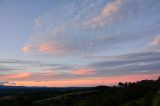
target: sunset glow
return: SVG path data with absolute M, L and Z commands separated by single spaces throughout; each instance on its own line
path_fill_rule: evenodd
M 112 85 L 118 84 L 118 82 L 134 82 L 146 79 L 157 79 L 160 75 L 160 1 L 158 0 L 51 0 L 47 1 L 43 0 L 21 0 L 23 1 L 17 0 L 10 1 L 4 0 L 0 1 L 0 11 L 1 15 L 0 22 L 0 75 L 0 81 L 5 83 L 2 85 L 21 86 L 48 86 L 52 87 L 83 86 Z

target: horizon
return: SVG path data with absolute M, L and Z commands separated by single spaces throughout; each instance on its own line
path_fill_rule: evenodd
M 1 48 L 0 57 L 0 85 L 19 86 L 69 87 L 69 86 L 76 87 L 87 87 L 102 85 L 110 86 L 118 84 L 118 82 L 134 82 L 146 79 L 157 79 L 160 75 L 160 11 L 160 0 L 154 0 L 153 1 L 147 0 L 75 0 L 63 0 L 59 1 L 55 0 L 33 0 L 16 0 L 12 1 L 4 0 L 0 0 L 0 11 L 1 15 L 0 22 L 0 50 Z
M 129 82 L 128 81 L 120 82 L 110 85 L 103 85 L 101 84 L 97 85 L 83 86 L 30 86 L 20 85 L 22 86 L 18 85 L 11 84 L 7 85 L 2 85 L 4 84 L 1 85 L 0 83 L 0 87 L 26 87 L 33 88 L 31 87 L 35 88 L 33 87 L 38 88 L 91 88 L 89 87 L 93 88 L 91 87 L 105 86 L 107 87 L 120 86 L 117 84 L 122 83 L 135 83 L 148 80 L 153 80 L 154 81 L 159 79 L 160 77 L 160 76 L 156 79 L 145 79 L 137 80 Z

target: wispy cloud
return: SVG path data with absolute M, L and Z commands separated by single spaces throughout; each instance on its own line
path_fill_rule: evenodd
M 39 16 L 38 19 L 37 17 L 34 23 L 34 28 L 36 29 L 40 28 L 41 24 L 40 18 L 41 19 Z
M 82 67 L 77 65 L 71 64 L 57 64 L 49 62 L 43 61 L 35 61 L 27 60 L 9 59 L 1 59 L 0 62 L 0 69 L 1 73 L 0 75 L 0 79 L 7 80 L 40 80 L 46 80 L 57 79 L 66 78 L 65 76 L 69 77 L 70 71 Z
M 160 65 L 159 67 L 160 62 L 159 51 L 145 51 L 147 52 L 131 53 L 122 55 L 112 56 L 98 56 L 94 57 L 94 56 L 89 57 L 85 57 L 86 60 L 90 60 L 91 58 L 91 62 L 87 65 L 82 66 L 68 65 L 68 66 L 64 64 L 62 65 L 55 64 L 30 61 L 24 61 L 24 65 L 26 64 L 30 65 L 28 69 L 30 70 L 31 69 L 35 71 L 25 72 L 27 73 L 21 73 L 21 71 L 17 71 L 16 74 L 4 74 L 0 76 L 1 80 L 3 79 L 4 80 L 11 79 L 15 81 L 52 81 L 65 80 L 82 79 L 91 78 L 93 79 L 99 77 L 97 78 L 104 77 L 112 77 L 110 76 L 116 77 L 126 75 L 124 76 L 131 75 L 136 75 L 134 74 L 142 75 L 147 74 L 145 75 L 154 74 L 160 75 L 159 74 Z M 41 70 L 37 69 L 40 65 Z M 17 63 L 20 64 L 18 60 L 17 59 Z M 23 61 L 21 63 L 23 66 Z
M 20 70 L 17 68 L 11 68 L 4 66 L 0 66 L 0 71 L 1 73 L 6 72 L 10 72 L 14 70 Z
M 74 70 L 71 72 L 72 74 L 81 75 L 85 75 L 96 74 L 94 70 L 86 69 L 80 69 L 78 70 Z
M 159 75 L 160 63 L 160 58 L 159 56 L 160 52 L 158 48 L 159 46 L 159 30 L 160 26 L 159 1 L 133 0 L 135 1 L 119 0 L 80 0 L 78 1 L 73 1 L 48 11 L 35 19 L 33 29 L 29 36 L 29 38 L 22 50 L 26 53 L 30 53 L 39 58 L 44 55 L 46 59 L 54 61 L 53 63 L 47 63 L 40 61 L 40 62 L 14 61 L 16 62 L 12 64 L 18 63 L 19 68 L 23 66 L 24 72 L 30 72 L 33 74 L 27 78 L 21 78 L 25 81 L 42 81 L 43 83 L 48 80 L 48 83 L 56 81 L 62 81 L 63 83 L 67 80 L 71 80 L 75 79 L 82 83 L 79 79 L 96 79 L 112 77 L 123 80 L 122 76 L 126 76 L 126 80 L 130 75 L 142 75 L 137 78 L 140 78 L 154 74 L 152 77 L 155 75 Z M 67 82 L 69 84 L 74 83 L 72 82 Z M 45 71 L 47 70 L 55 70 L 53 71 Z M 54 62 L 58 62 L 55 65 Z M 17 81 L 21 81 L 18 78 Z M 22 62 L 21 66 L 19 65 Z
M 99 14 L 93 17 L 86 22 L 84 24 L 92 28 L 93 28 L 106 25 L 106 24 L 113 23 L 111 22 L 115 20 L 113 18 L 116 16 L 113 16 L 118 10 L 123 2 L 125 1 L 123 0 L 116 0 L 111 2 L 107 4 L 106 4 L 102 10 Z
M 3 80 L 7 80 L 20 79 L 27 78 L 31 76 L 33 74 L 29 72 L 23 72 L 25 73 L 21 73 L 11 74 L 6 74 L 0 75 L 0 79 Z
M 56 45 L 52 43 L 43 43 L 45 44 L 41 44 L 39 47 L 39 51 L 44 52 L 50 53 L 53 54 L 51 53 L 55 54 L 63 52 L 63 47 L 59 47 Z
M 147 52 L 135 53 L 123 55 L 116 56 L 112 56 L 111 58 L 107 56 L 108 57 L 103 57 L 103 59 L 100 59 L 93 63 L 89 65 L 89 68 L 96 70 L 97 73 L 96 74 L 100 76 L 107 76 L 122 75 L 120 74 L 124 75 L 135 74 L 135 73 L 139 74 L 146 73 L 159 73 L 160 65 L 159 67 L 160 62 L 159 51 L 154 51 L 156 52 Z
M 36 55 L 43 54 L 47 54 L 55 56 L 59 55 L 63 56 L 84 55 L 104 52 L 111 51 L 118 47 L 120 49 L 126 48 L 126 44 L 130 46 L 134 49 L 141 45 L 142 41 L 147 42 L 154 34 L 158 33 L 159 24 L 154 24 L 159 22 L 160 18 L 158 12 L 159 9 L 157 1 L 156 2 L 150 1 L 138 1 L 140 0 L 130 1 L 121 0 L 107 1 L 104 0 L 100 1 L 91 0 L 87 1 L 72 2 L 64 5 L 60 7 L 49 11 L 43 15 L 42 15 L 35 20 L 37 24 L 34 26 L 39 26 L 38 28 L 34 29 L 30 35 L 27 45 L 23 47 L 23 51 L 26 52 L 32 51 L 32 53 Z M 112 24 L 107 24 L 111 22 Z M 91 29 L 89 27 L 90 25 Z M 94 27 L 94 29 L 91 28 Z

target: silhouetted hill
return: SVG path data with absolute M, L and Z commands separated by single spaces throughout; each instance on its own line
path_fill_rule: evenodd
M 133 83 L 128 82 L 124 83 L 120 83 L 116 86 L 107 87 L 109 86 L 85 87 L 78 87 L 62 88 L 58 88 L 38 87 L 7 87 L 1 86 L 0 89 L 0 106 L 160 106 L 160 78 L 157 80 L 144 80 Z

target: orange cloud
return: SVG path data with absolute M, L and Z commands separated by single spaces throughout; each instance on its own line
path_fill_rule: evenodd
M 63 48 L 53 43 L 49 43 L 51 42 L 47 43 L 44 43 L 37 46 L 29 46 L 27 45 L 22 48 L 22 51 L 25 53 L 27 53 L 31 51 L 32 50 L 33 51 L 37 51 L 49 53 L 58 53 L 62 52 Z
M 27 78 L 33 75 L 31 74 L 33 73 L 25 72 L 27 73 L 23 73 L 11 74 L 5 75 L 0 78 L 2 79 L 16 79 Z
M 62 51 L 62 48 L 58 47 L 56 47 L 58 46 L 52 43 L 43 43 L 45 44 L 41 44 L 39 47 L 39 50 L 42 52 L 52 53 L 56 53 Z
M 29 45 L 28 47 L 27 45 L 23 47 L 22 50 L 24 53 L 28 53 L 30 50 L 31 49 Z
M 76 70 L 72 71 L 73 74 L 82 75 L 94 74 L 95 72 L 95 71 L 88 69 L 79 69 L 81 70 Z

